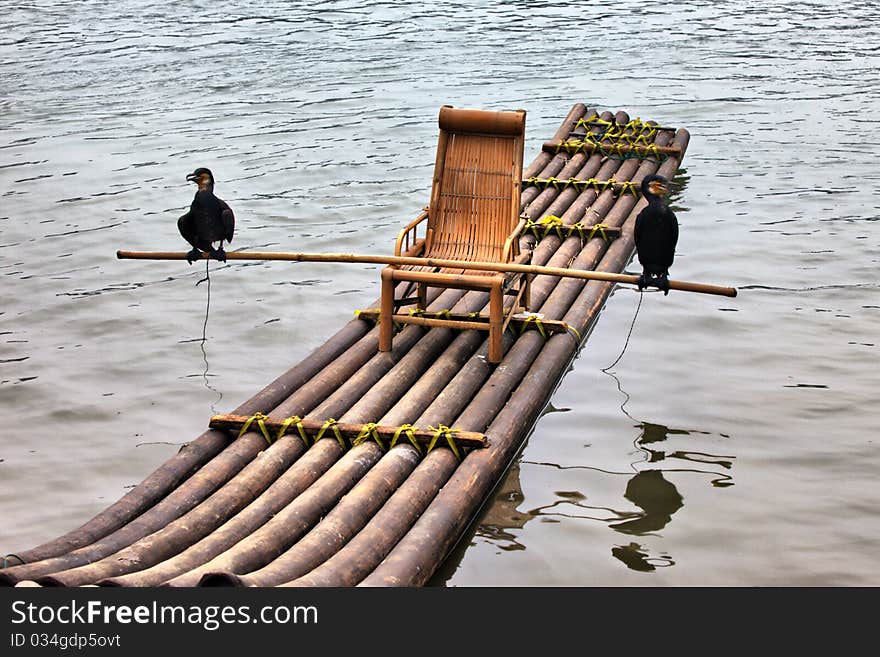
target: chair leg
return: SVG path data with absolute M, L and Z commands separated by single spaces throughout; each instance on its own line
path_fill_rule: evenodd
M 427 286 L 423 283 L 417 283 L 417 309 L 421 310 L 425 310 L 427 306 Z
M 522 300 L 522 309 L 527 312 L 529 311 L 530 305 L 531 277 L 527 274 L 523 274 L 523 284 L 524 290 Z
M 392 317 L 394 313 L 394 289 L 395 285 L 392 276 L 393 270 L 388 269 L 384 269 L 381 274 L 381 289 L 379 333 L 379 351 L 387 352 L 391 350 L 393 337 L 393 322 Z
M 501 361 L 503 355 L 502 351 L 503 325 L 504 316 L 503 309 L 503 291 L 501 283 L 491 285 L 490 294 L 489 342 L 489 362 L 493 363 L 497 363 Z

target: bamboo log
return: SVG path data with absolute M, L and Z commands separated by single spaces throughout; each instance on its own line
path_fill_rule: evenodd
M 227 518 L 244 508 L 289 468 L 305 451 L 305 447 L 300 440 L 292 439 L 277 442 L 262 451 L 236 475 L 203 502 L 190 511 L 149 535 L 98 561 L 38 578 L 37 582 L 44 586 L 78 586 L 95 582 L 106 578 L 149 567 L 176 554 L 213 531 Z
M 337 253 L 255 252 L 240 251 L 227 253 L 227 260 L 254 260 L 310 262 L 363 263 L 394 265 L 426 266 L 440 268 L 452 268 L 566 277 L 630 284 L 637 284 L 639 276 L 608 272 L 573 270 L 557 267 L 545 267 L 533 265 L 479 261 L 463 261 L 450 259 Z M 735 297 L 738 293 L 735 288 L 683 281 L 669 280 L 670 289 L 731 297 Z M 187 253 L 182 252 L 152 252 L 118 251 L 117 256 L 121 259 L 186 260 Z M 203 254 L 204 259 L 209 258 L 208 254 Z
M 551 139 L 554 140 L 561 140 L 566 138 L 574 129 L 578 121 L 585 116 L 595 114 L 595 111 L 588 109 L 583 103 L 575 103 L 556 131 Z M 544 172 L 547 176 L 556 174 L 550 171 L 555 167 L 550 166 L 555 156 L 547 152 L 541 151 L 530 165 L 523 171 L 523 177 L 526 178 L 533 176 L 543 169 L 551 169 Z M 524 204 L 528 202 L 532 199 L 523 199 Z M 560 163 L 565 161 L 560 159 Z
M 518 449 L 524 436 L 547 402 L 555 384 L 576 352 L 576 345 L 563 334 L 556 334 L 549 339 L 532 366 L 487 431 L 492 444 L 488 449 L 472 452 L 452 476 L 412 528 L 372 574 L 363 581 L 361 585 L 415 585 L 424 584 L 449 552 Z M 611 289 L 612 285 L 591 282 L 585 285 L 563 320 L 584 332 L 595 319 Z M 599 264 L 602 269 L 622 269 L 632 254 L 633 242 L 623 239 L 614 241 Z M 668 160 L 660 170 L 667 175 L 673 174 L 678 162 Z M 687 144 L 687 132 L 678 131 L 676 141 L 684 151 Z M 534 340 L 534 333 L 520 338 L 514 349 Z M 627 221 L 633 222 L 638 208 L 633 208 Z
M 429 455 L 408 480 L 360 533 L 345 547 L 314 571 L 290 583 L 291 586 L 314 585 L 332 586 L 353 585 L 371 571 L 412 524 L 454 469 L 456 461 L 447 450 L 438 450 Z M 482 422 L 484 426 L 499 409 L 516 379 L 516 366 L 522 364 L 520 359 L 514 359 L 515 366 L 505 364 L 505 372 L 512 366 L 514 374 L 507 386 L 494 382 L 479 393 L 482 397 L 473 407 L 477 409 L 472 417 L 459 418 L 456 422 Z M 458 386 L 450 384 L 437 399 L 438 406 L 444 395 L 464 401 L 470 400 L 479 388 L 480 383 L 469 391 L 462 383 L 474 380 L 480 381 L 491 372 L 487 368 L 481 376 L 474 376 L 465 369 L 460 373 L 465 379 L 457 381 Z M 581 246 L 577 238 L 566 246 Z M 536 350 L 543 341 L 537 340 L 531 346 Z M 551 255 L 545 248 L 537 257 Z M 488 404 L 486 395 L 494 398 L 494 403 Z M 443 417 L 450 417 L 448 405 Z M 476 358 L 470 363 L 480 363 Z M 481 367 L 488 368 L 484 361 Z M 456 412 L 463 406 L 456 406 Z M 556 253 L 551 261 L 558 257 Z
M 177 554 L 146 569 L 124 575 L 98 580 L 98 584 L 104 586 L 156 586 L 187 574 L 221 554 L 252 534 L 306 490 L 334 465 L 337 456 L 310 449 L 285 472 L 262 494 L 242 511 L 235 515 L 214 531 Z M 185 586 L 195 585 L 199 579 L 195 577 Z
M 24 563 L 31 563 L 59 556 L 92 543 L 117 530 L 144 512 L 195 472 L 228 445 L 228 436 L 210 429 L 184 446 L 172 457 L 116 502 L 81 526 L 57 538 L 28 550 L 14 552 Z M 307 379 L 345 351 L 370 328 L 353 319 L 325 343 L 316 349 L 300 363 L 280 376 L 247 401 L 238 406 L 235 413 L 251 414 L 272 408 Z M 14 583 L 18 577 L 11 568 L 0 571 L 0 585 Z
M 170 582 L 171 585 L 190 585 L 198 581 L 210 585 L 243 584 L 250 580 L 242 576 L 247 573 L 258 577 L 262 586 L 273 580 L 284 581 L 289 578 L 283 573 L 296 568 L 302 557 L 296 543 L 331 508 L 336 506 L 343 491 L 331 486 L 321 493 L 296 499 L 266 525 L 226 553 L 197 569 Z M 435 334 L 433 339 L 422 339 L 415 349 L 410 350 L 413 341 L 421 336 L 421 328 L 407 327 L 395 340 L 392 352 L 380 352 L 375 355 L 369 368 L 365 368 L 350 380 L 313 413 L 321 420 L 338 413 L 340 409 L 349 408 L 341 417 L 342 422 L 364 422 L 381 414 L 406 390 L 412 379 L 426 369 L 436 356 L 432 355 L 445 337 L 447 343 L 452 340 L 453 333 L 450 329 Z M 343 478 L 363 462 L 375 463 L 382 457 L 382 450 L 374 443 L 363 443 L 346 454 L 348 468 L 334 466 L 334 478 Z M 343 449 L 334 441 L 322 441 L 313 448 L 341 454 Z M 474 295 L 453 307 L 465 311 L 481 301 L 481 296 Z M 422 363 L 417 370 L 407 366 L 408 360 Z M 353 471 L 350 478 L 355 481 L 365 474 Z M 401 347 L 400 338 L 405 338 L 407 343 Z M 347 496 L 359 497 L 352 490 Z M 398 361 L 390 371 L 388 364 Z
M 289 573 L 285 579 L 293 586 L 354 586 L 374 569 L 412 525 L 446 481 L 459 463 L 458 458 L 449 449 L 438 449 L 430 452 L 370 520 L 347 543 L 320 565 L 296 580 L 296 570 Z M 459 416 L 462 409 L 476 396 L 495 367 L 487 362 L 488 343 L 479 333 L 472 331 L 461 334 L 421 381 L 383 418 L 382 422 L 398 422 L 419 414 L 416 424 L 434 423 Z M 482 340 L 480 349 L 465 361 L 463 355 L 471 353 L 475 337 Z M 504 335 L 505 351 L 514 343 L 509 333 Z M 350 526 L 343 526 L 342 531 L 350 531 Z M 359 529 L 364 521 L 358 521 Z
M 154 585 L 169 579 L 174 579 L 173 584 L 190 585 L 197 581 L 187 571 L 196 566 L 204 564 L 234 543 L 236 538 L 240 539 L 244 537 L 242 532 L 253 531 L 259 524 L 256 519 L 261 517 L 264 512 L 260 510 L 263 506 L 259 499 L 246 510 L 241 519 L 237 517 L 231 520 L 216 534 L 223 534 L 223 540 L 213 541 L 214 535 L 207 537 L 181 554 L 142 573 L 137 573 L 121 577 L 111 578 L 101 583 L 108 585 Z M 282 500 L 275 500 L 274 504 L 265 505 L 267 513 L 272 514 L 277 512 Z M 292 398 L 275 411 L 280 412 L 284 406 L 289 413 L 295 406 Z M 279 488 L 287 489 L 290 482 L 285 482 L 285 486 Z M 375 353 L 375 341 L 370 349 Z M 314 456 L 314 450 L 309 450 L 309 456 Z M 331 458 L 327 463 L 331 463 L 336 458 Z

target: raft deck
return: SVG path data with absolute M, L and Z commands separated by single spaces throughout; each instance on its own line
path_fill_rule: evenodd
M 35 548 L 8 555 L 0 584 L 143 586 L 416 586 L 425 584 L 454 547 L 503 476 L 562 379 L 614 286 L 613 282 L 538 275 L 532 280 L 530 314 L 511 324 L 504 336 L 502 363 L 488 363 L 485 331 L 407 324 L 394 338 L 392 352 L 378 352 L 377 300 L 311 354 L 235 410 L 189 443 L 125 496 L 79 528 Z M 681 164 L 689 139 L 689 132 L 575 105 L 523 174 L 522 214 L 530 222 L 525 248 L 533 248 L 532 264 L 620 273 L 634 255 L 632 228 L 643 203 L 637 182 L 655 171 L 671 179 Z M 428 313 L 460 315 L 462 322 L 475 321 L 488 304 L 487 292 L 446 290 L 429 300 Z

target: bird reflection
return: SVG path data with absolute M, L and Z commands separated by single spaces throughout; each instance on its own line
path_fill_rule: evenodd
M 644 511 L 638 517 L 608 526 L 624 534 L 642 535 L 661 530 L 666 526 L 675 512 L 683 506 L 683 498 L 674 485 L 663 477 L 662 471 L 653 469 L 638 472 L 628 481 L 624 497 Z
M 689 450 L 671 450 L 667 448 L 670 438 L 681 438 L 694 434 L 713 435 L 708 432 L 670 428 L 662 424 L 633 420 L 638 433 L 633 442 L 641 457 L 631 464 L 632 470 L 625 472 L 610 471 L 591 466 L 570 465 L 522 460 L 515 462 L 478 521 L 471 525 L 468 534 L 469 540 L 462 541 L 432 578 L 432 585 L 444 585 L 453 575 L 464 556 L 468 546 L 474 545 L 475 539 L 483 539 L 503 551 L 526 550 L 523 528 L 536 517 L 542 522 L 561 522 L 572 519 L 599 522 L 628 537 L 627 542 L 610 546 L 612 556 L 631 570 L 646 573 L 675 565 L 673 557 L 652 543 L 685 505 L 684 497 L 670 478 L 671 473 L 688 473 L 711 476 L 710 483 L 715 487 L 733 486 L 732 476 L 716 469 L 731 470 L 734 457 Z M 556 498 L 551 503 L 531 508 L 523 506 L 526 501 L 520 482 L 520 467 L 522 463 L 562 470 L 580 470 L 602 476 L 627 477 L 623 497 L 632 505 L 627 508 L 615 508 L 623 505 L 604 506 L 591 503 L 593 495 L 586 487 L 581 491 L 555 491 Z M 692 463 L 694 467 L 668 467 L 670 459 Z
M 675 562 L 667 555 L 663 555 L 659 557 L 652 557 L 639 543 L 631 542 L 627 545 L 613 547 L 611 551 L 613 556 L 622 562 L 632 570 L 643 572 L 650 572 L 656 570 L 657 567 L 673 566 Z
M 518 510 L 525 498 L 521 488 L 519 463 L 515 462 L 512 466 L 501 486 L 496 493 L 492 503 L 476 529 L 476 535 L 489 540 L 503 550 L 524 550 L 525 546 L 518 541 L 516 534 L 511 531 L 522 529 L 534 516 L 528 512 Z

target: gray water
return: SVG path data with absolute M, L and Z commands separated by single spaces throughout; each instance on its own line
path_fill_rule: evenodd
M 204 429 L 210 414 L 230 410 L 293 365 L 378 297 L 379 269 L 373 266 L 266 263 L 211 264 L 209 315 L 204 263 L 116 261 L 115 250 L 184 250 L 175 222 L 193 197 L 184 175 L 206 165 L 238 217 L 233 249 L 392 253 L 395 232 L 427 203 L 440 105 L 528 110 L 526 160 L 530 162 L 575 102 L 689 129 L 692 136 L 674 201 L 682 231 L 672 278 L 738 286 L 739 298 L 646 293 L 624 356 L 608 373 L 602 371 L 622 350 L 639 298 L 634 290 L 618 288 L 499 491 L 433 583 L 451 585 L 880 585 L 880 422 L 877 414 L 880 229 L 880 8 L 869 2 L 601 2 L 572 4 L 533 2 L 382 3 L 373 1 L 214 3 L 117 1 L 4 3 L 0 27 L 0 553 L 28 548 L 74 528 L 110 504 Z

